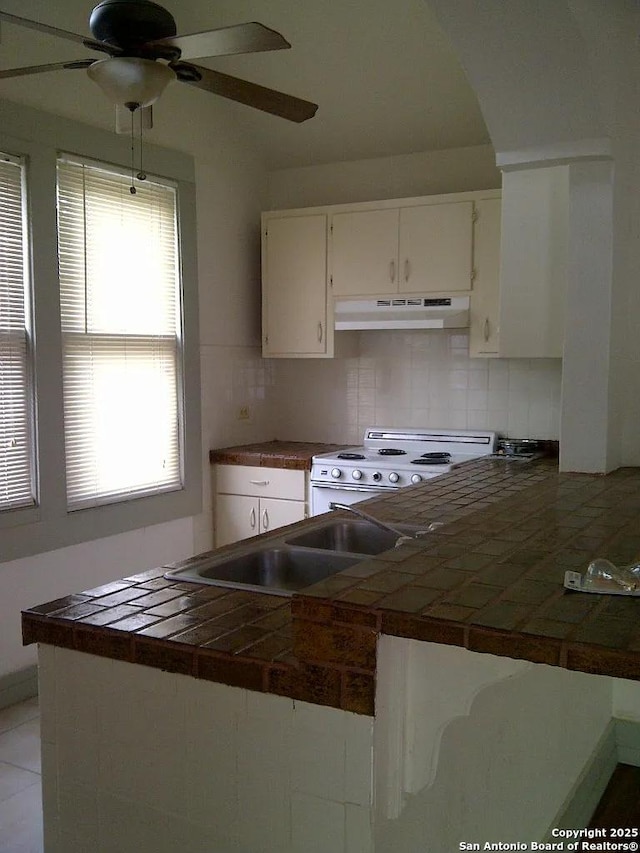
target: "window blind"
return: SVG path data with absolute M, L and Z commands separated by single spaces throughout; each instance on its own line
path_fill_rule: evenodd
M 32 378 L 31 353 L 27 307 L 26 222 L 24 195 L 24 165 L 19 159 L 0 153 L 0 511 L 28 506 L 35 503 Z
M 130 177 L 107 168 L 63 158 L 58 161 L 58 237 L 63 366 L 67 498 L 69 509 L 78 509 L 182 487 L 181 314 L 176 192 L 173 186 L 149 179 L 139 186 L 135 195 L 130 194 Z

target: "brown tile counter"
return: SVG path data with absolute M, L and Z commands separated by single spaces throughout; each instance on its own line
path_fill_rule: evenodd
M 609 475 L 559 474 L 553 461 L 483 460 L 472 462 L 427 483 L 367 502 L 367 511 L 389 521 L 423 523 L 442 521 L 445 525 L 426 538 L 363 561 L 290 599 L 165 580 L 164 567 L 24 611 L 23 615 L 24 643 L 42 642 L 366 714 L 373 714 L 377 637 L 380 633 L 460 646 L 473 650 L 594 673 L 640 680 L 640 598 L 568 592 L 562 585 L 566 569 L 582 571 L 596 555 L 622 565 L 640 557 L 640 469 L 621 469 Z M 313 518 L 295 527 L 317 523 Z
M 330 444 L 299 442 L 289 442 L 275 440 L 267 442 L 263 442 L 210 450 L 209 457 L 211 464 L 230 464 L 304 470 L 311 470 L 311 458 L 316 454 L 330 452 L 341 448 L 342 446 Z

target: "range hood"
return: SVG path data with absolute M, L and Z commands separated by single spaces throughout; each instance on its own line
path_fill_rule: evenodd
M 405 298 L 392 298 L 353 300 L 336 299 L 334 306 L 335 330 L 418 329 L 436 329 L 469 328 L 469 296 L 435 298 L 424 296 L 412 296 Z

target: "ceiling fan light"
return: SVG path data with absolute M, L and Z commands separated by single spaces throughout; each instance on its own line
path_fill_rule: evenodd
M 136 104 L 141 107 L 150 105 L 158 99 L 166 87 L 176 76 L 174 71 L 165 64 L 151 60 L 135 57 L 112 57 L 94 62 L 87 70 L 88 75 L 103 91 L 113 104 L 120 105 Z

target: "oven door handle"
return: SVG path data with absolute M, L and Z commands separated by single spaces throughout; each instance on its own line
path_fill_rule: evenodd
M 354 486 L 342 484 L 331 484 L 311 482 L 311 487 L 315 489 L 325 489 L 345 491 L 366 492 L 396 491 L 398 487 L 380 486 Z

